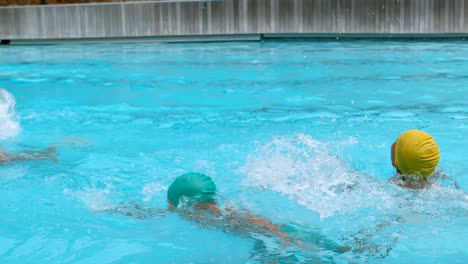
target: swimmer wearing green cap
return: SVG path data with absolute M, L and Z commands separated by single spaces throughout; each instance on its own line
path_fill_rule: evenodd
M 276 235 L 281 238 L 287 243 L 291 243 L 290 237 L 279 228 L 266 218 L 261 217 L 248 213 L 244 213 L 236 212 L 231 209 L 221 210 L 218 206 L 215 198 L 216 194 L 216 186 L 210 177 L 200 173 L 188 173 L 178 177 L 170 186 L 167 193 L 168 203 L 171 209 L 177 209 L 184 217 L 202 224 L 203 225 L 218 226 L 227 232 L 246 233 L 253 231 L 248 229 L 254 229 L 258 232 Z
M 280 227 L 271 222 L 269 219 L 243 211 L 238 211 L 231 208 L 219 208 L 217 200 L 222 197 L 217 194 L 217 189 L 215 184 L 210 177 L 200 173 L 195 173 L 191 172 L 177 177 L 167 190 L 167 199 L 169 206 L 168 211 L 176 212 L 186 219 L 193 221 L 204 227 L 219 229 L 223 232 L 237 234 L 255 239 L 254 234 L 258 234 L 270 237 L 277 237 L 281 239 L 283 245 L 289 245 L 293 244 L 304 248 L 304 243 L 297 239 L 293 239 L 288 233 L 298 232 L 299 227 L 287 224 Z M 166 212 L 158 209 L 150 209 L 139 206 L 124 206 L 114 209 L 106 210 L 106 212 L 116 213 L 143 219 L 150 217 L 159 216 Z M 338 253 L 347 252 L 349 248 L 340 246 L 319 234 L 315 232 L 311 235 L 310 231 L 304 231 L 309 233 L 308 241 L 314 244 L 313 246 L 319 246 Z

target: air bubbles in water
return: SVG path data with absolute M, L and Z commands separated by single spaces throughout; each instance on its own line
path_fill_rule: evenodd
M 0 141 L 17 135 L 20 129 L 19 123 L 16 119 L 16 116 L 14 108 L 16 103 L 14 97 L 4 89 L 0 89 Z

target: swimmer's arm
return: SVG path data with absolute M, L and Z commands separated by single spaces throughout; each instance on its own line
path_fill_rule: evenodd
M 81 146 L 85 146 L 89 143 L 79 138 L 71 137 L 56 143 L 52 144 L 47 148 L 43 150 L 26 150 L 10 152 L 6 152 L 0 149 L 0 165 L 5 164 L 10 162 L 21 161 L 44 160 L 51 160 L 58 163 L 58 159 L 56 157 L 56 148 L 60 146 L 66 145 Z
M 55 154 L 55 147 L 50 147 L 46 149 L 41 151 L 33 150 L 24 150 L 5 154 L 3 153 L 0 154 L 0 163 L 3 164 L 16 161 L 20 161 L 41 160 L 51 160 L 55 162 L 59 161 L 56 159 Z
M 139 219 L 143 220 L 146 219 L 164 217 L 166 213 L 170 211 L 170 209 L 147 208 L 136 204 L 132 204 L 124 205 L 126 204 L 121 204 L 114 208 L 107 209 L 94 211 L 94 212 L 98 213 L 119 214 Z
M 4 164 L 8 162 L 9 159 L 8 158 L 4 153 L 0 152 L 0 164 Z
M 275 234 L 282 239 L 286 244 L 290 244 L 291 243 L 291 239 L 290 238 L 286 233 L 282 232 L 278 226 L 272 223 L 269 219 L 256 215 L 249 213 L 241 213 L 231 210 L 229 210 L 229 216 L 234 217 L 231 221 L 231 225 L 242 225 L 242 223 L 238 220 L 236 219 L 240 218 L 246 221 L 251 224 L 256 226 L 262 229 L 267 230 L 272 233 Z
M 289 236 L 285 233 L 281 231 L 279 227 L 272 223 L 269 219 L 262 217 L 249 213 L 248 212 L 245 216 L 247 221 L 257 226 L 265 229 L 277 235 L 285 241 L 283 242 L 289 243 L 287 244 L 291 243 L 291 240 Z

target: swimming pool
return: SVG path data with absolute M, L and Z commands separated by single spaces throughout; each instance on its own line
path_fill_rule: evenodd
M 304 42 L 72 45 L 36 46 L 6 46 L 0 48 L 0 86 L 8 91 L 0 103 L 0 127 L 1 147 L 12 150 L 25 148 L 40 149 L 57 142 L 65 143 L 57 149 L 59 162 L 41 161 L 0 166 L 0 260 L 5 263 L 275 263 L 465 263 L 468 259 L 468 188 L 466 155 L 468 127 L 468 44 L 461 42 L 348 42 Z M 309 235 L 318 233 L 339 244 L 355 249 L 339 255 L 321 247 L 283 247 L 277 240 L 259 236 L 252 238 L 201 227 L 173 213 L 144 220 L 99 211 L 130 203 L 157 208 L 166 208 L 166 189 L 178 174 L 197 170 L 213 177 L 221 195 L 239 207 L 269 218 L 276 224 L 289 224 L 296 227 L 292 234 L 307 243 Z M 386 181 L 393 173 L 389 156 L 390 146 L 399 134 L 410 128 L 422 129 L 432 134 L 442 150 L 440 167 L 460 185 L 448 180 L 428 190 L 416 192 L 399 188 Z

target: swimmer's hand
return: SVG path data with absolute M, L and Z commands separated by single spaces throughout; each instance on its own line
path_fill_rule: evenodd
M 444 171 L 440 170 L 437 170 L 431 177 L 432 181 L 436 181 L 440 179 L 443 182 L 447 182 L 447 183 L 452 185 L 454 189 L 461 189 L 457 181 L 452 177 L 447 175 Z
M 147 219 L 164 217 L 168 211 L 167 209 L 150 208 L 144 207 L 137 204 L 126 204 L 120 203 L 118 207 L 102 210 L 93 211 L 97 213 L 119 214 L 135 218 L 142 220 Z

